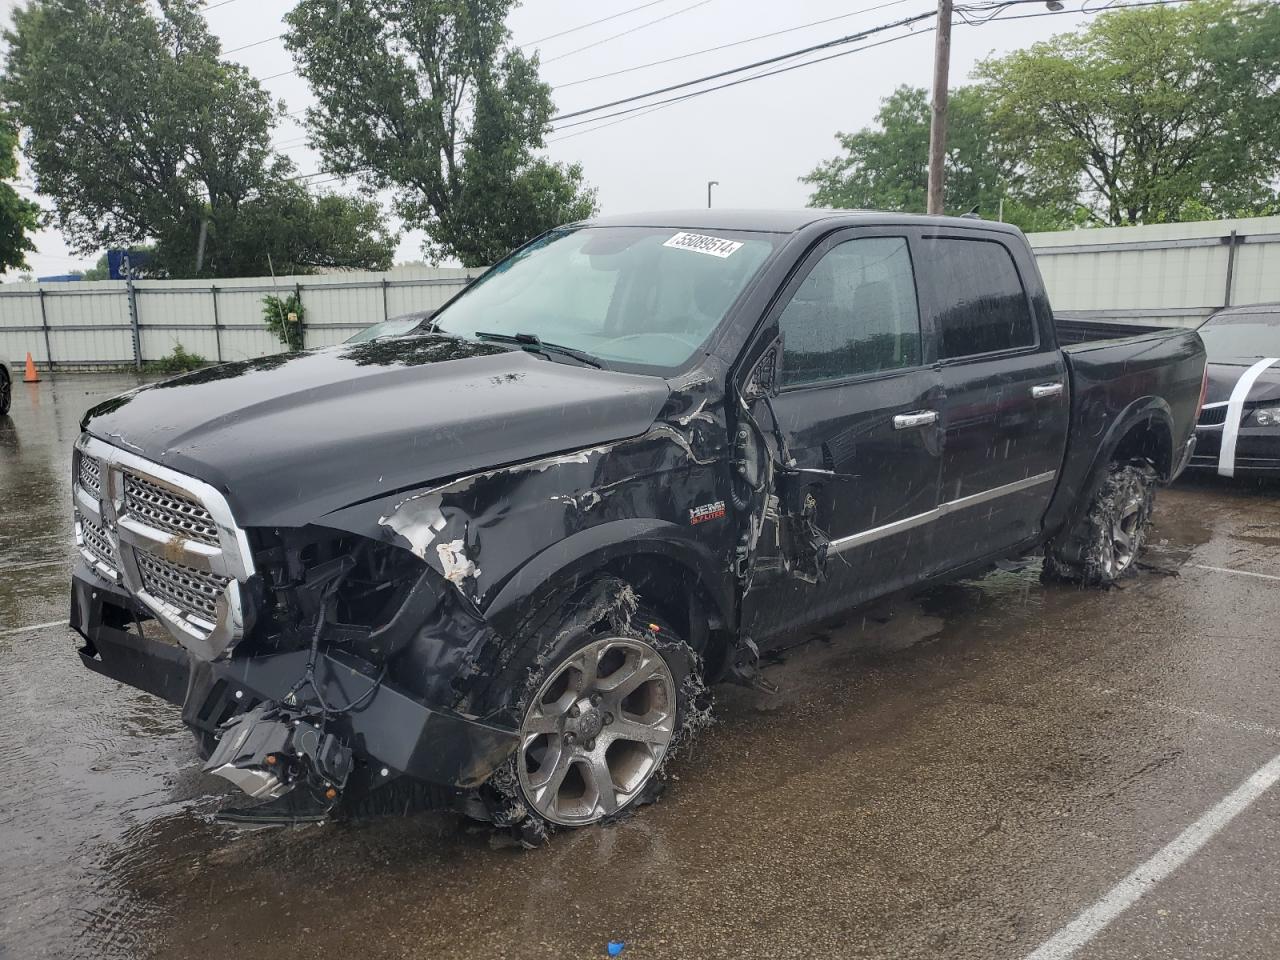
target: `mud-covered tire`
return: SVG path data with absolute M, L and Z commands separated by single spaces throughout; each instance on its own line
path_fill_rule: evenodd
M 656 798 L 664 785 L 666 764 L 710 715 L 700 657 L 656 612 L 637 599 L 629 585 L 615 578 L 602 578 L 591 583 L 542 620 L 504 670 L 500 695 L 522 733 L 516 753 L 491 777 L 484 790 L 491 818 L 498 826 L 509 827 L 525 845 L 537 845 L 553 830 L 607 823 Z M 636 720 L 629 707 L 652 706 L 646 717 L 658 717 L 665 709 L 671 714 L 670 724 L 654 723 L 664 742 L 640 744 L 616 733 Z M 640 680 L 639 699 L 622 708 L 610 698 L 607 682 L 630 668 L 630 679 L 652 669 L 652 678 Z M 615 791 L 613 803 L 593 801 L 593 763 L 588 758 L 608 757 Z M 550 802 L 545 788 L 537 790 L 541 774 L 558 768 L 562 750 L 573 768 L 563 778 L 556 795 L 566 794 L 571 802 L 558 806 Z M 593 688 L 586 680 L 583 665 L 596 656 L 601 684 Z M 583 790 L 579 802 L 573 803 L 575 785 Z M 577 770 L 577 783 L 567 782 Z M 571 733 L 578 741 L 566 745 Z
M 1112 463 L 1095 493 L 1088 510 L 1075 527 L 1046 546 L 1043 570 L 1046 579 L 1108 587 L 1134 572 L 1151 522 L 1157 474 L 1148 463 Z
M 7 416 L 10 410 L 12 399 L 12 387 L 11 382 L 6 372 L 0 368 L 0 416 Z

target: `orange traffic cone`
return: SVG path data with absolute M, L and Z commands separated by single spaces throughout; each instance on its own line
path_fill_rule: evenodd
M 40 381 L 31 353 L 27 351 L 25 369 L 24 382 L 29 383 L 35 383 Z

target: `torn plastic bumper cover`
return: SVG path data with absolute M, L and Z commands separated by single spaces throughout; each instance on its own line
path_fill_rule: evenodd
M 136 606 L 127 592 L 98 578 L 80 561 L 73 577 L 71 625 L 87 641 L 79 653 L 86 667 L 98 673 L 154 694 L 183 708 L 183 721 L 193 728 L 212 733 L 261 704 L 283 706 L 306 668 L 307 650 L 215 662 L 197 661 L 179 647 L 130 632 Z M 516 747 L 518 733 L 514 729 L 445 709 L 427 707 L 391 684 L 361 671 L 357 660 L 330 652 L 321 654 L 315 666 L 315 681 L 328 703 L 360 703 L 360 707 L 330 720 L 328 730 L 372 771 L 372 780 L 402 774 L 444 786 L 476 788 L 503 764 Z M 271 783 L 265 781 L 263 797 L 273 795 Z M 298 717 L 307 712 L 306 702 L 297 704 Z

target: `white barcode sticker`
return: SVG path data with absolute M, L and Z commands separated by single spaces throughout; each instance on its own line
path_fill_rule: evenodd
M 679 232 L 666 241 L 663 246 L 705 254 L 721 258 L 727 258 L 743 246 L 741 242 L 693 233 Z

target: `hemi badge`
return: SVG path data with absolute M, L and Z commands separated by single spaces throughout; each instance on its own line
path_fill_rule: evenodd
M 708 521 L 723 518 L 725 514 L 725 502 L 722 500 L 702 505 L 690 509 L 690 523 L 694 525 Z

